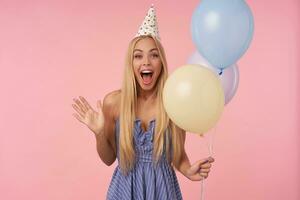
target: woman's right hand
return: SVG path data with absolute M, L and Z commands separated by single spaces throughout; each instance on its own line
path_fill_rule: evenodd
M 98 134 L 104 129 L 104 116 L 102 110 L 102 105 L 100 100 L 97 101 L 97 106 L 98 112 L 93 109 L 87 101 L 83 97 L 79 96 L 79 100 L 74 98 L 73 101 L 76 103 L 71 106 L 78 112 L 72 114 L 76 119 L 83 123 L 92 131 L 97 135 Z

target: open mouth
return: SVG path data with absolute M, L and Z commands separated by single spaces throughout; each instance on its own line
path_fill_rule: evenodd
M 150 84 L 152 82 L 153 72 L 151 71 L 142 71 L 140 74 L 143 80 L 143 83 L 146 85 Z

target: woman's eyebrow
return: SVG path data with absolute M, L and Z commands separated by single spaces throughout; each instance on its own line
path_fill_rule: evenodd
M 132 52 L 139 51 L 144 52 L 140 49 L 134 49 L 134 51 Z M 156 48 L 151 49 L 149 52 L 151 52 L 155 50 L 159 50 Z
M 154 48 L 149 51 L 151 52 L 155 50 L 159 50 L 156 48 Z
M 134 49 L 133 53 L 137 51 L 141 51 L 142 53 L 142 50 L 138 49 Z

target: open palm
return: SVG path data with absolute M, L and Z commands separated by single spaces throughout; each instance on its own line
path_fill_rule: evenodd
M 97 102 L 97 106 L 98 112 L 94 110 L 86 100 L 86 99 L 80 96 L 79 95 L 79 99 L 73 99 L 75 103 L 76 104 L 72 104 L 72 107 L 78 112 L 72 114 L 76 119 L 83 123 L 92 131 L 96 134 L 98 134 L 103 130 L 104 126 L 104 115 L 103 115 L 101 102 L 99 99 Z

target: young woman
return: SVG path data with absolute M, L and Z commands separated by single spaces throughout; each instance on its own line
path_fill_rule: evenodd
M 184 130 L 175 125 L 169 118 L 163 107 L 162 96 L 163 88 L 168 76 L 167 64 L 164 50 L 157 34 L 144 32 L 144 34 L 139 34 L 130 42 L 126 58 L 122 89 L 111 92 L 104 97 L 103 107 L 100 100 L 97 102 L 98 112 L 94 110 L 86 100 L 80 96 L 79 99 L 74 99 L 73 107 L 78 112 L 73 116 L 86 125 L 95 135 L 97 143 L 97 150 L 100 157 L 105 164 L 109 166 L 117 159 L 118 163 L 113 175 L 107 194 L 107 199 L 111 200 L 116 199 L 152 200 L 156 199 L 169 200 L 183 199 L 175 172 L 174 167 L 191 181 L 199 181 L 207 177 L 214 159 L 210 157 L 199 161 L 192 165 L 187 157 L 184 146 L 186 134 Z

